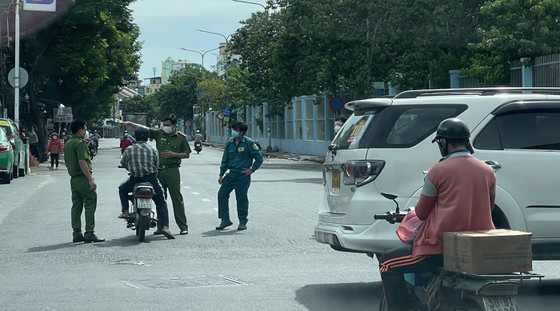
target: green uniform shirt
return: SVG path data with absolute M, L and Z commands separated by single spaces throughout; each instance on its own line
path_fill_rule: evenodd
M 156 140 L 156 146 L 159 153 L 160 159 L 160 165 L 180 165 L 182 159 L 178 158 L 165 158 L 161 156 L 161 153 L 165 151 L 170 151 L 178 153 L 185 153 L 190 154 L 191 150 L 187 140 L 186 135 L 179 131 L 169 134 L 165 134 L 163 130 L 157 129 L 149 129 L 149 138 Z
M 71 177 L 84 176 L 79 164 L 79 160 L 86 160 L 90 174 L 92 171 L 92 164 L 87 145 L 83 140 L 76 136 L 72 136 L 64 146 L 64 156 L 65 164 L 67 168 L 68 172 Z
M 228 169 L 233 173 L 241 173 L 242 169 L 250 168 L 254 172 L 260 167 L 263 161 L 262 155 L 259 148 L 253 140 L 244 136 L 237 145 L 234 138 L 226 143 L 220 169 L 220 176 L 223 176 Z

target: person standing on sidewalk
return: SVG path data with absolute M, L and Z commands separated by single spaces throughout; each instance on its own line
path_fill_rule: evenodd
M 51 161 L 51 165 L 50 169 L 58 169 L 59 163 L 59 155 L 64 152 L 63 151 L 63 146 L 62 142 L 58 137 L 58 136 L 55 132 L 52 136 L 48 146 L 48 151 L 50 154 Z
M 70 183 L 71 187 L 72 199 L 71 220 L 73 231 L 73 243 L 82 242 L 88 243 L 106 241 L 97 237 L 94 232 L 95 222 L 94 218 L 97 202 L 96 184 L 92 174 L 92 164 L 87 145 L 84 140 L 86 135 L 87 128 L 85 122 L 80 120 L 74 120 L 70 126 L 73 135 L 66 144 L 64 148 L 65 162 L 68 172 L 71 177 Z M 81 223 L 81 214 L 85 208 L 85 231 L 82 236 Z
M 149 138 L 156 140 L 156 146 L 160 156 L 160 164 L 158 174 L 158 178 L 166 194 L 168 190 L 172 201 L 175 220 L 180 230 L 180 235 L 184 235 L 188 234 L 188 226 L 183 197 L 181 193 L 180 174 L 179 168 L 181 164 L 182 159 L 189 158 L 191 151 L 185 134 L 177 130 L 175 118 L 168 117 L 163 119 L 161 129 L 149 128 Z M 128 121 L 125 122 L 117 120 L 118 124 L 135 128 L 145 126 Z M 153 234 L 162 234 L 162 228 L 158 222 L 158 230 Z
M 232 191 L 235 190 L 239 223 L 238 230 L 246 230 L 247 228 L 249 203 L 247 195 L 250 184 L 252 174 L 261 166 L 263 159 L 260 149 L 254 141 L 245 135 L 248 128 L 244 122 L 238 122 L 233 125 L 231 135 L 233 138 L 226 143 L 220 168 L 220 172 L 218 182 L 221 186 L 218 193 L 218 205 L 219 207 L 218 216 L 221 220 L 220 225 L 215 230 L 222 230 L 232 225 L 229 215 L 229 198 Z M 229 174 L 224 175 L 229 170 Z

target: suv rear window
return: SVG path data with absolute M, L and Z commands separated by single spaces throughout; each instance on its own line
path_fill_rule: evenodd
M 359 143 L 362 139 L 363 136 L 378 113 L 380 109 L 375 109 L 373 110 L 363 110 L 354 112 L 349 119 L 345 122 L 344 126 L 340 131 L 335 137 L 332 143 L 333 145 L 337 146 L 337 149 L 354 149 L 359 147 Z
M 474 144 L 475 148 L 485 150 L 522 149 L 560 150 L 560 111 L 543 110 L 543 111 L 518 112 L 497 116 L 487 125 L 477 137 Z
M 438 125 L 445 119 L 457 116 L 468 108 L 466 105 L 440 105 L 428 105 L 400 105 L 390 106 L 380 111 L 372 124 L 368 129 L 360 142 L 360 148 L 408 148 L 416 145 L 421 142 L 436 131 Z
M 6 132 L 9 137 L 12 133 L 11 127 L 9 122 L 5 120 L 0 120 L 0 127 L 2 127 Z

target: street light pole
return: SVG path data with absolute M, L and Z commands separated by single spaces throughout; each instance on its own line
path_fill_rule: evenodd
M 267 8 L 262 4 L 254 2 L 241 0 L 233 0 L 234 2 L 243 3 L 256 5 L 260 6 L 264 9 L 266 10 Z
M 201 65 L 204 69 L 204 56 L 209 52 L 219 49 L 219 48 L 220 47 L 208 50 L 204 50 L 198 51 L 190 49 L 184 48 L 179 48 L 182 50 L 199 54 L 201 57 Z
M 20 93 L 20 0 L 16 0 L 15 3 L 15 54 L 14 83 L 14 120 L 15 124 L 19 127 L 20 126 L 19 117 Z
M 215 35 L 223 37 L 227 46 L 228 42 L 229 44 L 229 39 L 232 35 L 232 34 L 225 36 L 224 34 L 216 32 L 200 29 L 194 29 L 197 31 L 201 32 Z

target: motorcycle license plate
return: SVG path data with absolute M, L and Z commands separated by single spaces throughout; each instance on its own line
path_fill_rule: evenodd
M 332 173 L 332 188 L 335 189 L 339 189 L 340 187 L 340 179 L 341 171 L 339 170 L 333 170 Z
M 137 209 L 151 209 L 151 200 L 149 199 L 138 199 L 137 202 Z
M 515 297 L 511 296 L 499 296 L 495 297 L 483 297 L 483 301 L 485 308 L 485 310 L 490 311 L 518 311 L 516 303 Z

